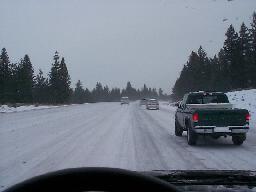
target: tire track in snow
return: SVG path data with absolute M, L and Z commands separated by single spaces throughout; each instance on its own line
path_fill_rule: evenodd
M 160 111 L 152 111 L 144 110 L 136 103 L 132 103 L 128 106 L 121 107 L 119 103 L 99 103 L 86 106 L 74 106 L 61 109 L 51 109 L 48 116 L 48 110 L 13 114 L 0 117 L 6 121 L 0 125 L 0 143 L 3 155 L 6 159 L 0 159 L 0 185 L 8 186 L 22 180 L 44 172 L 71 167 L 94 166 L 104 166 L 124 168 L 140 171 L 147 171 L 155 169 L 224 169 L 256 169 L 256 157 L 254 133 L 249 132 L 250 136 L 243 146 L 235 146 L 230 143 L 230 139 L 221 139 L 217 140 L 207 139 L 201 139 L 198 145 L 194 147 L 188 146 L 185 135 L 177 138 L 174 134 L 174 111 L 167 108 L 160 108 Z M 16 116 L 18 117 L 16 122 L 8 124 L 8 120 L 14 120 Z M 31 119 L 38 119 L 35 125 L 30 122 Z M 12 130 L 14 125 L 16 125 L 14 133 Z M 21 162 L 25 160 L 25 165 Z M 7 130 L 3 130 L 6 126 Z
M 162 155 L 158 147 L 149 131 L 147 129 L 149 128 L 147 124 L 138 110 L 140 110 L 135 105 L 137 104 L 134 104 L 133 109 L 133 133 L 135 145 L 135 152 L 136 156 L 137 164 L 136 168 L 139 170 L 144 171 L 142 170 L 162 169 L 167 168 L 167 165 L 165 161 L 163 161 L 163 158 L 161 158 Z
M 37 145 L 37 147 L 33 149 L 28 151 L 24 151 L 21 155 L 16 157 L 7 164 L 3 165 L 5 169 L 0 171 L 0 177 L 1 185 L 5 186 L 22 180 L 22 178 L 24 179 L 49 171 L 57 170 L 59 164 L 64 161 L 67 157 L 71 155 L 72 153 L 78 146 L 74 145 L 79 137 L 85 132 L 88 134 L 92 135 L 96 132 L 98 132 L 97 128 L 97 124 L 106 120 L 113 111 L 118 109 L 112 107 L 110 108 L 106 108 L 105 111 L 99 111 L 93 113 L 89 111 L 89 113 L 92 118 L 86 119 L 82 121 L 78 122 L 78 124 L 68 127 L 66 131 L 58 135 L 45 142 L 41 145 Z M 22 160 L 26 160 L 26 164 L 22 164 Z M 69 119 L 73 116 L 69 114 Z
M 204 169 L 206 168 L 199 158 L 195 157 L 188 149 L 188 148 L 187 144 L 182 141 L 184 140 L 180 138 L 173 135 L 172 136 L 170 131 L 171 127 L 171 124 L 167 127 L 159 123 L 157 117 L 153 117 L 154 115 L 155 114 L 161 112 L 159 111 L 151 111 L 141 110 L 142 118 L 143 119 L 147 122 L 149 129 L 147 130 L 152 140 L 157 144 L 155 144 L 158 149 L 160 155 L 158 158 L 165 162 L 165 167 L 161 168 L 162 170 L 169 169 Z M 151 112 L 155 112 L 153 113 L 151 115 Z

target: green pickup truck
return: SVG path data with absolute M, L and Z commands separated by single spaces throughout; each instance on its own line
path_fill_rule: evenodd
M 249 129 L 249 125 L 250 115 L 247 109 L 240 109 L 234 108 L 232 104 L 229 103 L 228 97 L 224 93 L 218 92 L 205 92 L 201 91 L 199 92 L 192 92 L 184 95 L 183 100 L 178 103 L 178 107 L 176 111 L 175 118 L 175 136 L 182 136 L 183 131 L 187 131 L 187 141 L 189 145 L 195 145 L 197 141 L 199 135 L 208 135 L 216 139 L 222 136 L 226 137 L 228 136 L 232 136 L 232 140 L 235 145 L 240 145 L 244 142 L 246 138 L 246 134 Z

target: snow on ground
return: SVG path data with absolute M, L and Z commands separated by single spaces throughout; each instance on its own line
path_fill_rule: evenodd
M 32 110 L 47 109 L 59 107 L 61 106 L 44 105 L 37 106 L 33 105 L 25 105 L 17 107 L 10 107 L 7 105 L 0 105 L 0 113 L 6 113 L 17 112 L 28 111 Z M 64 106 L 68 106 L 66 105 L 61 105 Z
M 244 90 L 240 91 L 228 92 L 227 94 L 231 103 L 237 108 L 241 108 L 248 109 L 251 115 L 252 120 L 255 121 L 256 121 L 256 89 L 253 89 L 249 90 Z
M 138 102 L 133 102 L 128 105 L 120 105 L 120 103 L 101 103 L 52 108 L 43 110 L 37 110 L 15 113 L 0 113 L 0 191 L 5 189 L 9 186 L 28 178 L 51 171 L 74 167 L 89 167 L 93 166 L 102 167 L 115 167 L 138 171 L 161 170 L 215 169 L 256 170 L 256 142 L 255 121 L 252 121 L 251 129 L 247 135 L 247 139 L 242 146 L 236 146 L 232 144 L 231 138 L 221 138 L 217 140 L 205 137 L 200 138 L 197 146 L 188 146 L 185 132 L 181 138 L 174 135 L 174 116 L 176 108 L 169 106 L 166 102 L 160 103 L 160 110 L 146 110 L 144 106 L 140 106 Z M 240 102 L 239 97 L 243 95 L 245 99 L 252 98 L 251 105 L 255 104 L 252 97 L 245 92 L 240 94 L 236 94 L 238 104 Z M 253 90 L 248 93 L 254 95 Z

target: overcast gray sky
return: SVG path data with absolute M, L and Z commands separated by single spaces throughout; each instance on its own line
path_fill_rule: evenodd
M 235 0 L 230 2 L 225 0 L 105 0 L 0 0 L 0 48 L 6 47 L 12 62 L 17 62 L 25 54 L 29 54 L 36 71 L 40 68 L 47 74 L 50 69 L 55 50 L 59 51 L 61 55 L 65 57 L 73 83 L 79 79 L 81 79 L 85 87 L 92 88 L 99 81 L 112 87 L 125 87 L 127 81 L 131 81 L 133 86 L 140 88 L 145 83 L 149 86 L 162 88 L 169 93 L 191 51 L 196 50 L 201 44 L 212 57 L 223 45 L 225 31 L 232 22 L 238 31 L 242 21 L 249 25 L 252 13 L 256 10 L 256 0 Z

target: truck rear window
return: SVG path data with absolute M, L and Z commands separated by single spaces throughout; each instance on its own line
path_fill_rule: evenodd
M 154 104 L 158 104 L 158 101 L 156 100 L 150 100 L 147 102 Z
M 208 95 L 198 94 L 196 95 L 189 95 L 188 97 L 187 104 L 200 104 L 217 103 L 229 103 L 229 101 L 226 95 L 224 94 L 214 95 L 206 94 Z

